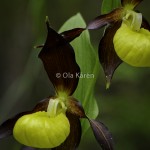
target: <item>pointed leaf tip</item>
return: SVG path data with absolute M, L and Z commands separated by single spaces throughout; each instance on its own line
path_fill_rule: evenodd
M 103 123 L 93 120 L 91 120 L 89 119 L 90 124 L 92 128 L 94 135 L 96 139 L 102 148 L 104 150 L 114 150 L 113 147 L 113 143 L 112 136 L 108 129 Z

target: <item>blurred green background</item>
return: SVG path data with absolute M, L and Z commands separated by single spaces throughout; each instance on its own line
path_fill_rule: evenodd
M 36 103 L 38 101 L 54 93 L 54 91 L 42 65 L 41 61 L 37 57 L 40 49 L 33 49 L 34 45 L 39 45 L 44 43 L 46 36 L 45 15 L 49 16 L 51 26 L 55 29 L 58 30 L 67 19 L 79 12 L 82 14 L 86 22 L 88 22 L 100 14 L 101 0 L 75 0 L 71 1 L 61 0 L 16 0 L 10 1 L 6 0 L 1 2 L 0 7 L 0 66 L 1 71 L 0 76 L 1 81 L 0 92 L 0 123 L 17 113 L 22 111 L 31 109 Z M 100 74 L 95 89 L 95 94 L 98 102 L 100 113 L 97 119 L 100 120 L 106 124 L 113 135 L 116 150 L 150 150 L 150 78 L 150 68 L 136 68 L 123 64 L 122 64 L 115 73 L 112 84 L 109 90 L 105 90 L 105 78 L 102 69 L 100 65 Z M 96 142 L 90 128 L 87 133 L 82 138 L 79 150 L 90 149 L 98 150 L 100 148 Z M 10 137 L 0 141 L 0 150 L 20 150 L 21 145 L 15 141 L 12 137 Z M 146 0 L 136 8 L 141 11 L 147 20 L 150 21 L 150 9 L 149 11 L 150 1 Z M 91 40 L 95 48 L 97 47 L 102 34 L 102 30 L 90 31 L 91 36 Z

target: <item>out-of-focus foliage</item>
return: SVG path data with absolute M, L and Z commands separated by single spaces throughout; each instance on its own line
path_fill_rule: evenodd
M 94 119 L 97 117 L 98 113 L 98 108 L 96 100 L 94 94 L 94 89 L 96 81 L 98 76 L 99 68 L 99 64 L 98 57 L 96 52 L 97 52 L 93 47 L 90 41 L 90 39 L 89 32 L 86 30 L 77 38 L 73 41 L 72 41 L 71 45 L 73 46 L 75 52 L 76 60 L 78 64 L 80 67 L 80 72 L 81 70 L 79 82 L 76 90 L 74 94 L 74 97 L 81 101 L 82 104 L 85 110 L 87 116 Z M 84 28 L 87 26 L 86 25 L 81 15 L 79 13 L 69 19 L 62 27 L 60 30 L 60 32 L 67 30 L 78 27 Z M 89 124 L 85 119 L 82 123 L 83 133 L 89 126 Z
M 93 1 L 81 0 L 70 1 L 62 0 L 54 1 L 56 0 L 43 0 L 39 1 L 35 0 L 20 1 L 18 0 L 10 1 L 6 0 L 1 2 L 0 16 L 1 20 L 0 29 L 0 67 L 1 71 L 0 76 L 1 82 L 0 91 L 0 123 L 17 112 L 32 108 L 36 102 L 43 98 L 43 96 L 53 95 L 53 90 L 50 86 L 48 78 L 43 68 L 40 61 L 37 57 L 39 50 L 37 49 L 33 49 L 34 46 L 42 44 L 45 40 L 46 34 L 44 19 L 47 14 L 49 16 L 50 22 L 57 31 L 67 19 L 79 12 L 80 12 L 87 22 L 100 14 L 101 1 L 97 0 Z M 95 88 L 95 92 L 100 110 L 99 118 L 108 126 L 112 133 L 114 138 L 116 150 L 137 150 L 150 149 L 149 143 L 150 141 L 150 123 L 149 119 L 150 111 L 150 91 L 149 93 L 150 85 L 150 79 L 149 81 L 150 72 L 150 68 L 137 68 L 131 67 L 125 64 L 122 64 L 115 73 L 112 85 L 109 90 L 105 91 L 105 80 L 102 69 L 100 67 L 100 74 Z M 79 150 L 88 149 L 99 149 L 99 148 L 90 130 L 83 137 Z M 20 146 L 12 137 L 0 141 L 0 146 L 2 150 L 6 150 L 11 148 L 11 150 L 19 150 Z M 144 0 L 138 9 L 143 13 L 146 18 L 150 21 L 149 10 L 150 1 Z M 98 47 L 98 43 L 101 36 L 99 31 L 97 32 L 91 31 L 92 36 L 91 39 L 94 47 Z M 25 71 L 29 69 L 29 73 Z
M 104 14 L 108 13 L 114 9 L 120 6 L 121 5 L 121 1 L 119 0 L 113 0 L 107 1 L 109 0 L 103 0 L 102 2 L 101 13 Z

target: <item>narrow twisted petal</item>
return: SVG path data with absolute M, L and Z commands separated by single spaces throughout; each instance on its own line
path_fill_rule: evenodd
M 87 29 L 98 29 L 106 25 L 112 24 L 120 20 L 122 16 L 123 8 L 118 8 L 114 10 L 107 14 L 101 15 L 97 17 L 88 24 Z
M 122 63 L 122 60 L 119 58 L 114 49 L 113 40 L 113 38 L 116 32 L 117 31 L 121 24 L 121 22 L 116 22 L 115 24 L 111 25 L 108 27 L 107 28 L 103 37 L 100 41 L 99 46 L 99 59 L 105 74 L 106 80 L 106 88 L 109 88 L 114 72 L 118 66 Z
M 73 28 L 75 29 L 68 30 L 61 33 L 60 34 L 67 42 L 71 42 L 72 41 L 79 36 L 80 36 L 80 34 L 86 29 L 82 28 Z
M 102 150 L 114 150 L 113 145 L 112 135 L 111 134 L 106 126 L 101 122 L 96 121 L 91 119 L 89 119 L 90 124 L 93 131 L 95 137 L 98 142 L 102 148 Z

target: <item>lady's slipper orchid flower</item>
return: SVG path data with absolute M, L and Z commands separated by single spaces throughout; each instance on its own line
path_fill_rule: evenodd
M 81 134 L 81 129 L 80 118 L 88 119 L 94 134 L 97 140 L 101 146 L 103 150 L 113 150 L 112 138 L 107 128 L 102 123 L 88 118 L 85 114 L 84 110 L 79 101 L 76 100 L 72 95 L 77 87 L 79 78 L 75 73 L 80 73 L 80 69 L 77 63 L 76 63 L 74 51 L 72 47 L 69 43 L 75 38 L 81 34 L 85 29 L 80 28 L 76 28 L 59 34 L 50 27 L 49 23 L 47 18 L 46 21 L 48 32 L 47 38 L 44 46 L 38 46 L 43 48 L 42 49 L 39 56 L 43 63 L 50 80 L 54 87 L 56 92 L 55 96 L 51 96 L 38 103 L 32 111 L 23 112 L 8 120 L 1 124 L 0 129 L 0 139 L 8 136 L 13 134 L 14 137 L 17 141 L 26 146 L 36 148 L 51 148 L 55 150 L 73 150 L 77 148 L 80 142 Z M 71 76 L 65 77 L 62 75 L 65 73 L 71 74 Z
M 122 61 L 132 66 L 141 67 L 149 67 L 150 65 L 150 26 L 147 21 L 143 18 L 142 14 L 135 11 L 134 12 L 134 8 L 143 0 L 121 0 L 122 7 L 114 9 L 112 12 L 98 16 L 97 18 L 90 22 L 88 26 L 87 25 L 87 29 L 97 29 L 107 25 L 107 28 L 103 37 L 100 42 L 99 47 L 99 58 L 105 73 L 107 83 L 107 87 L 109 87 L 110 81 L 116 68 L 122 63 Z

